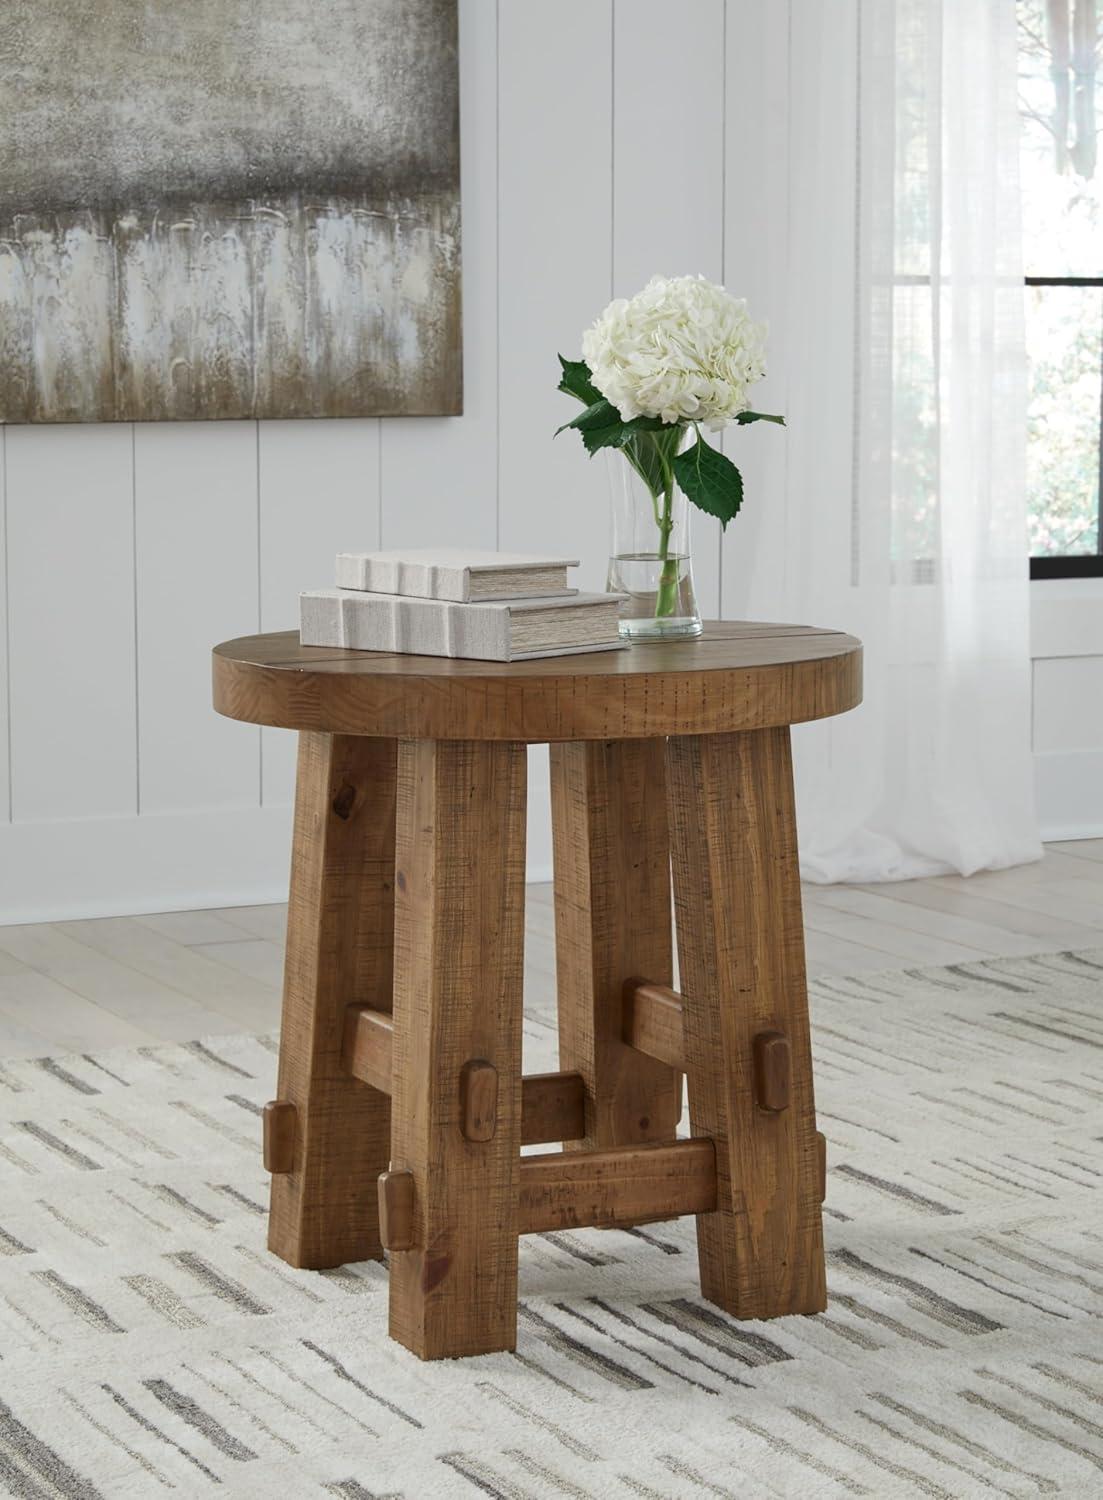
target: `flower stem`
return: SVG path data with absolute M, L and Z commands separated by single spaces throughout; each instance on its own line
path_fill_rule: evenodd
M 667 460 L 665 455 L 661 455 L 664 483 L 661 515 L 656 504 L 656 516 L 659 532 L 658 558 L 662 565 L 656 597 L 655 618 L 669 618 L 676 613 L 679 589 L 679 559 L 669 557 L 669 542 L 674 523 L 673 518 L 673 503 L 674 475 L 672 466 Z

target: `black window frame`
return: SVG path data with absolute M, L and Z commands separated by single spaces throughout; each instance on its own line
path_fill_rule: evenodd
M 1056 85 L 1062 77 L 1065 85 L 1062 136 L 1067 137 L 1069 123 L 1075 123 L 1075 143 L 1071 149 L 1067 138 L 1060 141 L 1059 158 L 1080 146 L 1082 121 L 1078 115 L 1070 114 L 1072 92 L 1086 84 L 1094 92 L 1097 72 L 1103 61 L 1103 18 L 1096 18 L 1096 2 L 1081 7 L 1068 0 L 1061 16 L 1053 14 L 1045 0 L 1040 7 L 1040 29 L 1036 31 L 1022 19 L 1025 7 L 1015 0 L 1017 48 L 1021 65 L 1024 33 L 1035 44 L 1030 52 L 1045 63 L 1055 86 L 1055 110 L 1058 114 L 1063 92 Z M 1103 577 L 1103 363 L 1101 359 L 1098 445 L 1097 455 L 1096 552 L 1029 558 L 1030 579 L 1058 579 L 1084 577 Z M 1025 275 L 1024 287 L 1103 288 L 1103 276 L 1050 275 Z M 1034 117 L 1056 137 L 1056 130 L 1026 102 L 1019 106 Z M 1078 24 L 1082 18 L 1090 16 L 1095 21 L 1095 36 L 1085 35 Z M 1095 64 L 1089 71 L 1085 56 L 1085 48 Z M 1066 163 L 1059 160 L 1057 170 L 1062 171 Z
M 1031 556 L 1029 563 L 1029 575 L 1032 580 L 1089 577 L 1103 577 L 1103 372 L 1101 372 L 1101 400 L 1098 462 L 1097 527 L 1097 551 L 1093 553 L 1040 557 Z M 1080 288 L 1103 288 L 1103 277 L 1050 276 L 1025 276 L 1025 286 L 1052 286 Z

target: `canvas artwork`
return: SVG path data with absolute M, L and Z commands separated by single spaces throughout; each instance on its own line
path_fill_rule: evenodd
M 0 7 L 0 421 L 7 423 L 456 413 L 461 410 L 460 230 L 456 0 L 30 0 L 5 0 Z

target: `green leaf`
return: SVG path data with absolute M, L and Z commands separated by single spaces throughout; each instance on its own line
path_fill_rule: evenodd
M 681 439 L 680 429 L 651 418 L 639 418 L 627 423 L 617 422 L 597 427 L 587 425 L 582 434 L 585 446 L 591 455 L 602 448 L 617 447 L 622 448 L 653 493 L 661 493 L 664 487 L 663 471 L 659 456 L 661 449 L 669 464 Z
M 585 448 L 590 455 L 604 448 L 618 448 L 626 446 L 631 438 L 620 421 L 603 426 L 584 430 L 581 434 Z
M 672 470 L 673 459 L 682 440 L 683 430 L 678 424 L 660 424 L 656 427 L 650 425 L 634 430 L 635 423 L 625 425 L 627 436 L 622 448 L 626 457 L 643 480 L 653 496 L 658 497 L 664 493 Z M 653 419 L 635 419 L 650 423 Z
M 773 415 L 744 410 L 737 414 L 735 420 L 740 426 L 759 421 L 765 421 L 785 426 L 785 417 L 781 415 Z
M 608 427 L 615 424 L 618 428 L 622 425 L 619 413 L 615 407 L 603 397 L 599 397 L 597 401 L 589 406 L 575 418 L 558 428 L 556 434 L 568 429 L 577 429 L 584 433 L 595 429 Z
M 585 447 L 590 454 L 608 447 L 628 447 L 630 441 L 637 441 L 643 450 L 651 450 L 651 441 L 660 442 L 658 436 L 651 440 L 651 434 L 672 434 L 677 430 L 655 418 L 640 417 L 626 423 L 621 421 L 617 412 L 606 400 L 595 404 L 565 426 L 577 428 L 582 434 Z M 660 474 L 658 487 L 662 487 Z
M 591 372 L 585 361 L 569 361 L 560 355 L 558 356 L 562 371 L 562 377 L 557 389 L 573 396 L 589 407 L 602 400 L 601 394 L 593 384 Z
M 719 518 L 724 528 L 740 509 L 743 496 L 742 478 L 737 468 L 725 456 L 706 444 L 699 434 L 695 446 L 674 458 L 673 467 L 676 481 L 691 502 L 704 512 Z
M 626 459 L 640 476 L 652 495 L 661 495 L 665 487 L 664 475 L 659 453 L 654 440 L 647 432 L 637 432 L 628 435 L 623 444 L 623 451 Z

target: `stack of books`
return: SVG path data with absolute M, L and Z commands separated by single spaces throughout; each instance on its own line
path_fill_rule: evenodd
M 578 560 L 496 552 L 408 550 L 338 555 L 335 588 L 300 594 L 300 635 L 303 646 L 339 647 L 380 652 L 510 661 L 623 648 L 625 642 L 618 636 L 618 611 L 625 594 L 580 592 L 567 584 L 567 569 L 578 565 Z

